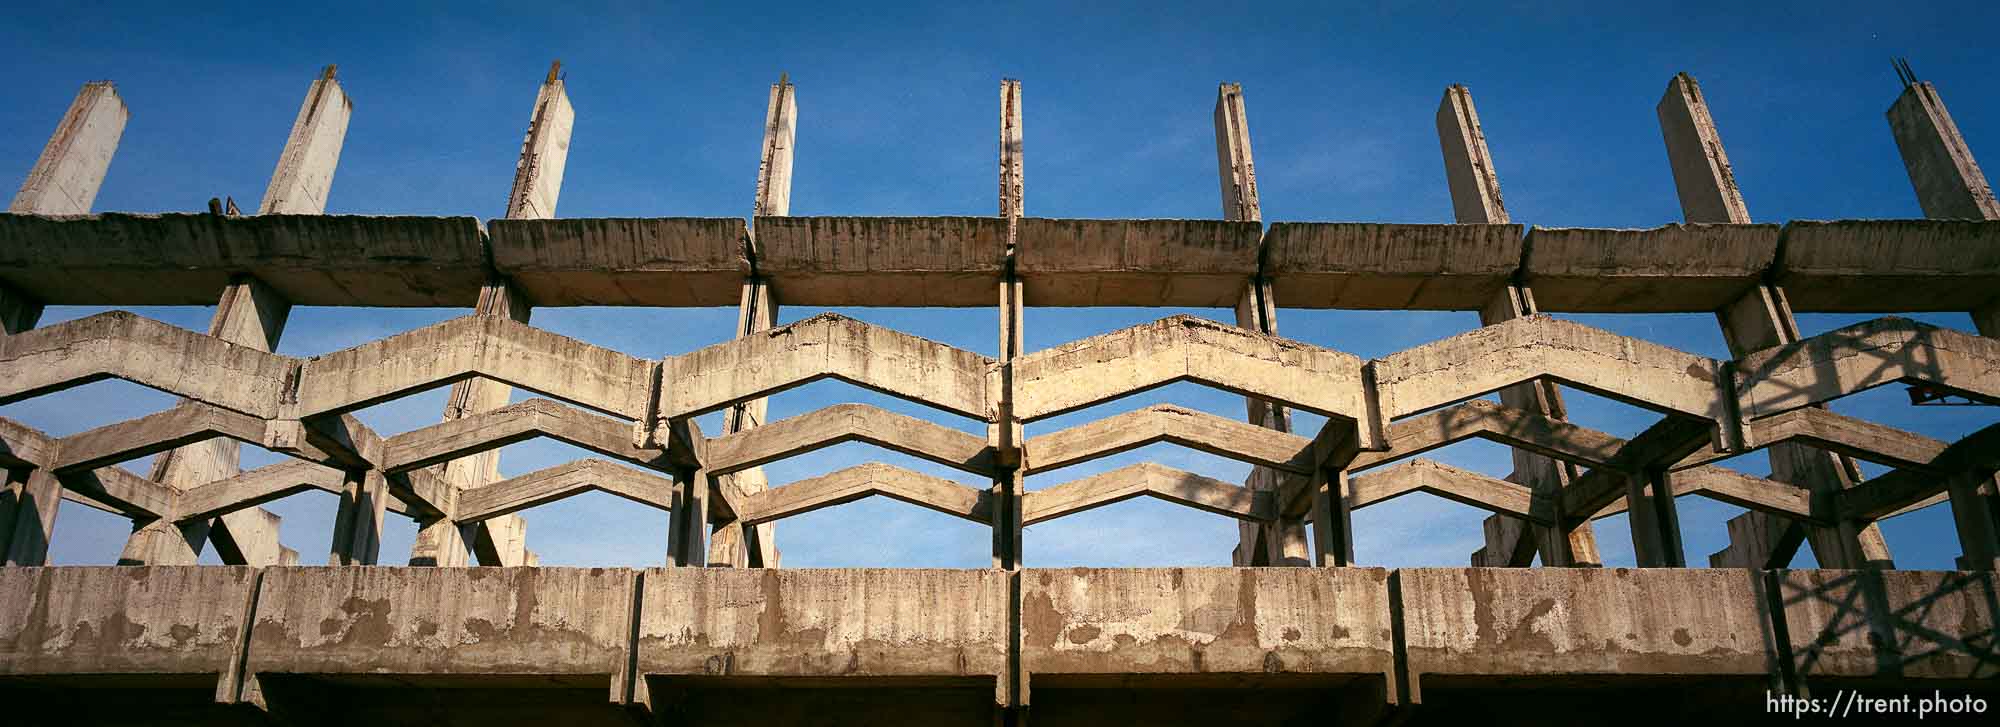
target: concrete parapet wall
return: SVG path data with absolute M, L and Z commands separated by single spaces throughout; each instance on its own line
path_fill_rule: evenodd
M 1774 575 L 1789 639 L 1793 670 L 1809 684 L 1820 678 L 1923 679 L 1993 679 L 2000 676 L 2000 624 L 1996 617 L 1996 579 L 1988 572 L 1794 570 Z
M 11 676 L 137 674 L 160 675 L 219 675 L 234 669 L 259 570 L 247 567 L 154 567 L 0 568 L 0 674 Z

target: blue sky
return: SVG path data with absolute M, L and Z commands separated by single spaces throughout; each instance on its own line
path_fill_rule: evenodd
M 327 210 L 331 213 L 500 216 L 537 84 L 551 59 L 562 58 L 577 119 L 559 216 L 747 216 L 752 200 L 767 85 L 789 71 L 801 106 L 792 213 L 800 215 L 995 215 L 998 80 L 1023 79 L 1028 213 L 1039 217 L 1219 217 L 1210 114 L 1218 81 L 1244 84 L 1266 220 L 1445 222 L 1452 216 L 1432 117 L 1447 83 L 1471 86 L 1514 221 L 1552 226 L 1649 227 L 1681 218 L 1653 109 L 1675 71 L 1700 79 L 1755 220 L 1921 217 L 1882 114 L 1900 91 L 1887 59 L 1903 54 L 1940 90 L 1975 153 L 2000 156 L 2000 103 L 1990 39 L 2000 5 L 1827 3 L 1752 9 L 1729 3 L 1606 11 L 1598 4 L 1353 7 L 1265 4 L 1232 13 L 1207 4 L 979 4 L 976 8 L 768 3 L 724 9 L 636 3 L 549 11 L 546 2 L 427 8 L 359 3 L 293 8 L 210 2 L 195 12 L 148 3 L 10 3 L 0 10 L 0 57 L 11 99 L 0 107 L 0 175 L 25 175 L 81 82 L 112 78 L 133 114 L 95 208 L 100 211 L 192 211 L 223 194 L 254 210 L 310 79 L 333 62 L 356 108 Z M 786 566 L 985 566 L 988 533 L 965 522 L 878 498 L 780 522 Z M 1026 559 L 1032 565 L 1224 565 L 1235 538 L 1234 522 L 1163 503 L 1128 502 L 1030 528 Z M 666 515 L 602 494 L 528 510 L 530 543 L 546 564 L 639 565 L 663 562 Z M 1480 542 L 1479 511 L 1415 494 L 1356 513 L 1358 559 L 1380 565 L 1459 565 Z M 681 353 L 727 339 L 734 310 L 539 309 L 535 324 L 647 358 Z M 1372 357 L 1476 327 L 1472 313 L 1354 313 L 1284 310 L 1278 320 L 1284 336 Z M 295 309 L 280 352 L 312 356 L 467 313 L 463 309 Z M 63 435 L 170 407 L 172 397 L 116 381 L 0 408 L 0 414 Z M 1842 400 L 1834 409 L 1949 440 L 2000 419 L 1993 408 L 1913 409 L 1890 388 Z M 842 313 L 992 356 L 995 310 L 846 309 Z M 1230 320 L 1226 310 L 1030 309 L 1026 344 L 1033 350 L 1182 312 Z M 1883 525 L 1901 567 L 1946 568 L 1957 551 L 1948 511 L 1935 507 Z M 1710 315 L 1570 317 L 1708 356 L 1727 357 Z M 62 563 L 113 561 L 127 527 L 115 517 L 65 504 L 52 557 Z M 1031 436 L 1163 400 L 1241 417 L 1240 398 L 1180 384 L 1035 425 Z M 285 542 L 316 563 L 327 552 L 333 498 L 309 493 L 278 502 Z M 778 396 L 773 418 L 857 400 L 979 431 L 977 423 L 829 382 Z M 1128 456 L 1031 478 L 1031 489 L 1146 459 L 1239 482 L 1247 466 L 1160 445 Z M 861 445 L 845 445 L 767 468 L 778 484 L 874 458 L 965 481 L 964 476 Z M 1691 564 L 1724 546 L 1731 507 L 1687 497 L 1680 504 Z M 1628 437 L 1651 420 L 1628 406 L 1567 391 L 1577 422 Z M 439 390 L 361 413 L 385 435 L 434 423 L 444 396 Z M 534 441 L 505 449 L 502 473 L 516 475 L 583 455 L 561 445 Z M 1469 442 L 1434 457 L 1501 477 L 1511 468 L 1504 447 Z M 1607 563 L 1632 562 L 1623 516 L 1597 524 Z M 139 312 L 202 331 L 212 310 L 192 306 Z M 415 529 L 392 515 L 383 562 L 402 562 Z M 1869 316 L 1803 315 L 1806 333 L 1822 332 Z M 54 307 L 45 325 L 98 312 L 96 308 Z M 1965 314 L 1922 315 L 1923 320 L 1969 331 Z M 1755 475 L 1769 472 L 1760 453 L 1729 463 Z M 822 311 L 784 308 L 787 323 Z M 247 467 L 278 461 L 251 449 Z

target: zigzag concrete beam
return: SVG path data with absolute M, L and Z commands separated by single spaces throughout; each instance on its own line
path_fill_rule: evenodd
M 1593 516 L 1626 494 L 1626 478 L 1656 468 L 1669 468 L 1701 448 L 1712 430 L 1707 422 L 1669 415 L 1631 439 L 1604 465 L 1592 469 L 1563 489 L 1560 509 L 1566 520 L 1579 522 Z
M 1897 317 L 1884 317 L 1849 326 L 1794 343 L 1753 352 L 1737 361 L 1735 380 L 1739 406 L 1745 420 L 1765 417 L 1824 402 L 1878 386 L 1898 382 L 1926 382 L 1973 399 L 2000 404 L 2000 340 L 1974 336 Z
M 99 510 L 138 519 L 158 518 L 173 511 L 175 494 L 171 489 L 116 466 L 58 474 L 63 487 L 62 498 Z M 17 467 L 38 468 L 47 467 L 61 455 L 62 441 L 12 420 L 0 418 L 0 467 L 13 468 Z
M 1819 521 L 1812 510 L 1809 490 L 1798 486 L 1745 474 L 1721 467 L 1705 466 L 1670 474 L 1669 480 L 1675 495 L 1697 494 L 1748 509 L 1782 515 L 1792 518 Z
M 1187 315 L 1176 315 L 1150 323 L 1046 349 L 1013 360 L 1014 414 L 1025 422 L 1041 419 L 1171 383 L 1188 380 L 1336 418 L 1362 422 L 1364 448 L 1376 448 L 1380 433 L 1374 426 L 1363 382 L 1362 359 L 1342 352 L 1265 335 Z
M 648 414 L 652 362 L 548 332 L 503 317 L 467 316 L 307 360 L 301 368 L 296 399 L 298 412 L 314 416 L 355 410 L 431 387 L 478 375 L 628 419 L 642 419 Z
M 996 472 L 991 451 L 983 438 L 934 423 L 861 404 L 841 404 L 708 440 L 708 459 L 702 464 L 709 473 L 719 475 L 756 467 L 845 442 L 859 441 L 942 464 L 970 473 L 990 476 Z
M 277 417 L 289 381 L 296 375 L 297 363 L 291 358 L 236 345 L 122 311 L 112 311 L 43 328 L 32 329 L 0 339 L 0 405 L 109 378 L 122 379 L 201 402 L 268 419 Z
M 59 445 L 57 440 L 40 431 L 10 419 L 0 417 L 0 466 L 11 468 L 16 467 L 41 467 L 55 457 Z
M 1350 478 L 1349 508 L 1356 509 L 1413 492 L 1426 492 L 1487 511 L 1511 515 L 1545 525 L 1554 521 L 1549 508 L 1536 506 L 1532 492 L 1525 486 L 1423 459 L 1418 459 L 1369 474 Z
M 51 465 L 60 475 L 112 465 L 218 437 L 225 437 L 332 467 L 344 468 L 368 468 L 381 455 L 380 439 L 357 420 L 347 415 L 306 425 L 294 420 L 267 420 L 198 402 L 183 402 L 172 409 L 82 432 L 61 439 L 60 454 Z
M 1969 472 L 1992 472 L 2000 469 L 2000 424 L 1995 424 L 1968 435 L 1947 447 L 1928 463 L 1929 472 L 1905 469 L 1899 469 L 1844 490 L 1836 495 L 1835 509 L 1842 518 L 1865 521 L 1881 519 L 1913 509 L 1945 490 L 1950 478 L 1945 475 Z
M 1383 415 L 1393 419 L 1477 396 L 1540 377 L 1553 378 L 1570 385 L 1642 407 L 1709 420 L 1719 429 L 1718 445 L 1737 441 L 1721 362 L 1571 322 L 1540 315 L 1514 319 L 1390 355 L 1372 362 Z
M 776 520 L 877 495 L 881 495 L 982 524 L 991 522 L 991 513 L 987 493 L 955 482 L 880 463 L 871 462 L 744 496 L 736 506 L 737 519 L 747 526 Z
M 1172 405 L 1161 404 L 1029 439 L 1025 444 L 1026 474 L 1035 474 L 1078 464 L 1159 442 L 1168 442 L 1227 458 L 1303 474 L 1312 471 L 1313 440 L 1299 436 Z
M 1148 462 L 1129 466 L 1024 494 L 1022 504 L 1024 525 L 1031 525 L 1141 496 L 1150 496 L 1240 520 L 1267 521 L 1276 518 L 1274 492 L 1256 490 Z
M 239 510 L 254 507 L 298 492 L 319 490 L 338 495 L 343 489 L 346 477 L 342 471 L 303 461 L 274 464 L 240 473 L 236 476 L 187 489 L 180 493 L 174 521 L 183 523 L 199 521 L 221 516 Z
M 1900 469 L 1930 470 L 1932 461 L 1946 449 L 1946 443 L 1917 434 L 1841 415 L 1821 408 L 1808 407 L 1745 423 L 1746 453 L 1786 442 L 1795 442 Z M 1701 450 L 1674 465 L 1675 470 L 1686 469 L 1732 457 L 1738 453 Z
M 393 436 L 384 443 L 383 470 L 393 473 L 418 469 L 543 436 L 629 463 L 649 467 L 661 467 L 666 453 L 661 449 L 633 445 L 633 425 L 585 412 L 548 399 L 538 398 Z
M 696 415 L 737 403 L 760 398 L 819 379 L 832 378 L 980 420 L 991 420 L 987 378 L 992 359 L 948 346 L 834 314 L 823 314 L 790 325 L 758 332 L 663 361 L 660 373 L 659 422 Z
M 673 480 L 618 465 L 604 460 L 583 459 L 540 470 L 462 492 L 458 496 L 456 520 L 462 523 L 472 523 L 498 517 L 593 490 L 605 492 L 663 510 L 669 510 L 672 500 Z

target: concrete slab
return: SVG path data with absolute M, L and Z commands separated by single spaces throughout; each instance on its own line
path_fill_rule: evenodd
M 1280 223 L 1271 224 L 1264 241 L 1264 274 L 1273 278 L 1275 298 L 1282 307 L 1393 310 L 1477 310 L 1486 305 L 1511 277 L 1522 260 L 1521 225 L 1434 225 L 1349 223 Z
M 756 218 L 757 274 L 770 278 L 776 297 L 788 306 L 898 306 L 985 307 L 998 305 L 996 286 L 1005 264 L 1007 222 L 999 218 L 951 217 L 763 217 Z
M 1234 307 L 1248 281 L 1257 274 L 1261 228 L 1260 223 L 1204 220 L 1090 220 L 1023 218 L 1019 222 L 1016 270 L 1025 285 L 1024 303 L 1031 306 L 1111 306 Z
M 487 275 L 483 237 L 477 221 L 468 217 L 410 217 L 283 215 L 240 217 L 172 213 L 155 215 L 111 213 L 87 216 L 0 215 L 0 280 L 46 303 L 85 305 L 212 305 L 235 273 L 251 273 L 295 305 L 356 306 L 471 306 Z
M 1400 606 L 1412 698 L 1420 702 L 1422 689 L 1434 680 L 1459 686 L 1504 684 L 1508 679 L 1636 676 L 1698 678 L 1733 677 L 1767 679 L 1779 659 L 1757 571 L 1728 569 L 1423 568 L 1398 570 L 1394 584 Z
M 1991 572 L 1796 570 L 1776 574 L 1795 672 L 1809 685 L 1822 680 L 1867 679 L 1882 681 L 1995 679 L 2000 676 L 2000 641 L 1995 640 L 2000 618 L 1996 613 L 1996 579 Z
M 1363 676 L 1395 684 L 1393 643 L 1386 570 L 1369 568 L 1212 568 L 1076 569 L 1026 569 L 1021 572 L 1022 679 L 1037 689 L 1067 685 L 1102 685 L 1108 676 L 1129 687 L 1171 678 L 1192 682 L 1288 675 L 1336 683 Z
M 239 659 L 238 648 L 259 571 L 246 567 L 189 566 L 185 567 L 96 567 L 0 568 L 0 675 L 15 676 L 103 675 L 113 674 L 182 675 L 221 675 L 233 671 Z
M 743 255 L 748 231 L 741 218 L 611 218 L 601 219 L 490 220 L 489 225 L 494 268 L 511 279 L 537 307 L 595 305 L 618 306 L 735 306 L 748 264 Z
M 2000 301 L 2000 221 L 1946 220 L 1872 220 L 1800 221 L 1785 225 L 1775 281 L 1784 288 L 1793 310 L 1800 312 L 1868 312 L 1967 311 Z
M 1533 227 L 1527 234 L 1523 281 L 1532 287 L 1537 309 L 1547 312 L 1619 312 L 1623 313 L 1710 312 L 1731 303 L 1757 284 L 1778 253 L 1779 225 L 1674 224 L 1645 230 L 1554 228 Z
M 251 632 L 246 671 L 252 674 L 377 675 L 423 677 L 535 675 L 543 685 L 607 684 L 611 675 L 625 673 L 635 572 L 621 569 L 541 568 L 486 568 L 310 567 L 269 569 L 257 598 L 256 620 Z

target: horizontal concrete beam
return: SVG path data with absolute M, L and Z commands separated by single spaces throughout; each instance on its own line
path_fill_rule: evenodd
M 1886 312 L 1969 311 L 2000 299 L 2000 221 L 1946 220 L 1854 220 L 1829 222 L 1795 221 L 1785 226 L 1775 280 L 1785 291 L 1792 309 L 1799 312 Z
M 0 641 L 0 675 L 16 676 L 64 674 L 228 677 L 236 672 L 260 569 L 210 566 L 150 567 L 42 568 L 0 567 Z
M 1806 681 L 1865 678 L 1990 680 L 2000 676 L 2000 652 L 1992 639 L 2000 625 L 1994 609 L 1995 579 L 1992 572 L 1794 570 L 1777 572 L 1776 579 L 1793 671 Z
M 488 223 L 494 268 L 522 291 L 538 307 L 594 305 L 611 306 L 722 306 L 735 304 L 749 264 L 743 254 L 749 231 L 741 218 L 614 218 L 610 219 L 495 219 Z
M 757 274 L 769 280 L 778 299 L 791 306 L 888 306 L 989 307 L 996 305 L 995 287 L 1005 269 L 1008 224 L 1004 219 L 988 217 L 759 217 L 754 220 Z
M 1401 310 L 1478 310 L 1487 304 L 1509 281 L 1521 263 L 1522 231 L 1521 225 L 1426 225 L 1350 223 L 1278 223 L 1272 224 L 1264 239 L 1264 275 L 1273 278 L 1274 296 L 1284 307 Z
M 1019 222 L 1015 272 L 1024 284 L 1024 303 L 1034 306 L 1113 306 L 1234 307 L 1250 279 L 1259 272 L 1261 225 L 1255 222 L 1203 220 L 1090 220 L 1023 218 Z
M 1528 233 L 1521 281 L 1532 287 L 1537 308 L 1544 311 L 1648 313 L 1669 312 L 1710 312 L 1728 305 L 1756 285 L 1777 254 L 1780 226 L 1774 225 L 1673 224 L 1647 230 L 1552 228 L 1533 227 Z
M 45 303 L 87 305 L 211 305 L 233 275 L 250 273 L 295 305 L 471 307 L 487 277 L 485 242 L 478 221 L 469 217 L 395 217 L 328 215 L 264 215 L 233 217 L 204 214 L 106 214 L 72 217 L 0 214 L 0 280 Z

